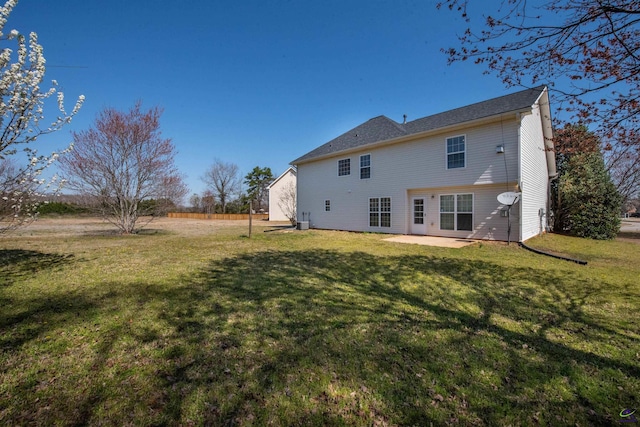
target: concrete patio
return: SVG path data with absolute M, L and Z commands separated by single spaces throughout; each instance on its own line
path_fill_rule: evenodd
M 432 246 L 452 248 L 461 248 L 478 242 L 478 240 L 463 239 L 431 236 L 407 235 L 397 235 L 395 236 L 383 239 L 383 240 L 391 242 L 413 244 Z

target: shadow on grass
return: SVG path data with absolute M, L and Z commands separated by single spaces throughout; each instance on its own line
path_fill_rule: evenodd
M 622 231 L 623 232 L 619 232 L 617 238 L 622 239 L 629 240 L 640 241 L 640 232 Z
M 142 236 L 156 236 L 169 235 L 172 233 L 169 231 L 157 228 L 144 228 L 138 229 L 134 232 L 130 234 L 123 234 L 122 231 L 115 227 L 114 228 L 89 230 L 82 233 L 83 236 L 88 237 L 130 237 L 132 238 Z
M 6 280 L 27 274 L 60 267 L 68 263 L 74 259 L 73 255 L 49 254 L 36 251 L 17 249 L 0 249 L 0 267 L 1 277 Z
M 75 319 L 94 305 L 81 295 L 77 293 L 56 294 L 40 290 L 30 295 L 25 291 L 19 300 L 0 291 L 0 303 L 3 309 L 0 313 L 0 342 L 0 348 L 16 348 L 58 326 L 67 319 Z M 0 290 L 4 287 L 8 287 L 19 280 L 37 273 L 46 272 L 67 267 L 75 261 L 75 257 L 71 255 L 54 254 L 28 250 L 0 250 Z
M 169 371 L 167 387 L 182 383 L 181 393 L 170 393 L 170 419 L 183 419 L 184 393 L 204 393 L 214 409 L 206 414 L 205 421 L 216 424 L 275 423 L 295 425 L 331 424 L 336 420 L 350 424 L 407 424 L 444 423 L 528 424 L 534 422 L 608 424 L 619 406 L 635 399 L 632 392 L 618 387 L 619 383 L 640 379 L 640 367 L 631 361 L 607 356 L 609 346 L 634 346 L 638 342 L 612 325 L 594 320 L 581 309 L 590 296 L 606 292 L 599 283 L 579 280 L 562 273 L 529 269 L 508 269 L 486 262 L 412 256 L 376 257 L 369 254 L 313 250 L 303 252 L 263 252 L 216 261 L 192 281 L 187 299 L 194 302 L 166 317 L 180 336 L 200 348 L 190 353 L 193 363 Z M 218 373 L 208 380 L 193 381 L 193 373 L 203 370 Z M 596 346 L 581 348 L 581 341 L 592 342 Z M 562 339 L 572 334 L 571 346 Z
M 0 250 L 0 305 L 2 309 L 0 313 L 0 331 L 4 331 L 0 336 L 0 348 L 7 347 L 15 347 L 27 342 L 54 326 L 56 322 L 50 323 L 43 321 L 54 317 L 60 321 L 60 315 L 65 316 L 69 301 L 69 296 L 45 296 L 40 293 L 28 305 L 28 310 L 14 310 L 15 301 L 1 292 L 3 288 L 8 287 L 19 280 L 39 272 L 48 271 L 64 267 L 74 261 L 73 255 L 65 255 L 46 253 L 36 251 L 15 249 Z M 86 308 L 81 304 L 80 311 Z M 5 332 L 13 328 L 11 333 Z M 14 328 L 17 324 L 20 328 Z
M 637 332 L 620 330 L 614 317 L 593 317 L 585 307 L 609 292 L 600 282 L 571 276 L 571 271 L 504 267 L 490 262 L 413 255 L 387 256 L 313 249 L 304 252 L 274 251 L 251 253 L 211 262 L 207 268 L 169 288 L 140 283 L 96 299 L 80 295 L 69 315 L 84 310 L 79 316 L 86 323 L 99 311 L 104 313 L 125 298 L 135 307 L 132 319 L 118 318 L 117 325 L 101 333 L 91 365 L 88 392 L 69 390 L 49 402 L 50 414 L 65 414 L 64 400 L 79 402 L 65 421 L 125 424 L 138 421 L 142 424 L 189 425 L 402 425 L 456 424 L 489 425 L 609 425 L 622 408 L 637 405 L 639 368 L 630 355 L 637 346 Z M 33 301 L 33 310 L 2 325 L 28 322 L 38 312 L 55 321 L 58 311 L 47 312 L 47 301 Z M 4 413 L 6 420 L 23 412 L 29 408 L 17 405 Z M 16 349 L 22 342 L 5 342 L 4 348 Z M 147 371 L 133 368 L 148 359 Z

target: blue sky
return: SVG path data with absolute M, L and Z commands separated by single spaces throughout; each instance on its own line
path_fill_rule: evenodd
M 158 105 L 164 108 L 161 124 L 163 136 L 172 139 L 179 153 L 175 161 L 192 193 L 206 190 L 200 178 L 216 158 L 238 165 L 243 176 L 255 166 L 270 167 L 276 176 L 283 172 L 292 160 L 365 121 L 381 114 L 400 122 L 404 113 L 411 120 L 511 92 L 494 76 L 483 75 L 483 68 L 470 63 L 447 65 L 445 56 L 439 49 L 456 45 L 456 34 L 463 32 L 466 24 L 455 14 L 436 9 L 434 1 L 287 1 L 253 0 L 249 1 L 75 0 L 21 0 L 10 16 L 5 31 L 15 28 L 23 33 L 37 32 L 47 60 L 46 82 L 56 78 L 71 110 L 74 98 L 83 93 L 87 101 L 72 124 L 58 133 L 46 136 L 37 142 L 42 153 L 65 147 L 71 139 L 70 132 L 90 128 L 98 112 L 108 106 L 127 111 L 139 99 L 145 108 Z

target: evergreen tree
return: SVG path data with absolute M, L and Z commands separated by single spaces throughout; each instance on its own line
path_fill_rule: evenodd
M 552 187 L 554 214 L 554 229 L 558 232 L 565 232 L 575 236 L 597 239 L 612 239 L 617 235 L 620 225 L 619 217 L 622 200 L 606 168 L 597 137 L 585 127 L 580 125 L 569 125 L 558 132 L 556 141 L 559 177 Z
M 259 168 L 257 165 L 253 170 L 246 175 L 243 183 L 248 186 L 247 193 L 250 199 L 258 201 L 254 209 L 258 210 L 263 209 L 268 210 L 268 192 L 267 188 L 274 178 L 271 169 L 268 167 Z

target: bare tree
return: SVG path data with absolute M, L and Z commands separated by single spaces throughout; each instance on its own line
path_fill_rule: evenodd
M 285 185 L 284 185 L 278 201 L 278 205 L 284 214 L 291 223 L 292 225 L 296 225 L 297 221 L 297 191 L 296 186 L 293 182 L 289 182 Z
M 157 106 L 145 112 L 141 111 L 141 103 L 139 102 L 127 113 L 108 108 L 98 114 L 93 127 L 85 131 L 73 133 L 74 148 L 69 155 L 61 159 L 62 170 L 68 177 L 71 188 L 92 198 L 100 213 L 105 219 L 115 225 L 124 234 L 135 233 L 141 213 L 140 205 L 143 200 L 156 199 L 169 196 L 169 187 L 183 197 L 182 180 L 174 165 L 176 151 L 170 139 L 161 138 L 159 119 L 162 111 Z
M 157 197 L 149 212 L 144 212 L 141 214 L 156 215 L 166 215 L 171 209 L 175 209 L 182 205 L 185 197 L 188 194 L 189 190 L 184 181 L 184 175 L 177 173 L 163 177 L 159 185 Z
M 606 152 L 606 161 L 608 170 L 619 192 L 624 200 L 630 200 L 640 196 L 640 144 L 617 144 Z
M 241 179 L 239 175 L 239 169 L 236 164 L 224 162 L 218 159 L 214 159 L 214 163 L 205 173 L 202 179 L 210 188 L 209 189 L 218 200 L 222 209 L 222 213 L 226 213 L 226 207 L 232 197 L 240 192 L 241 184 Z
M 197 193 L 193 193 L 190 197 L 189 200 L 189 204 L 190 202 L 192 212 L 200 212 L 202 209 L 202 199 Z
M 10 13 L 17 4 L 17 0 L 8 0 L 0 9 L 0 42 L 3 46 L 0 52 L 0 160 L 3 170 L 0 185 L 0 233 L 5 232 L 34 219 L 41 194 L 47 191 L 58 191 L 62 182 L 55 176 L 49 180 L 42 179 L 42 174 L 65 150 L 42 156 L 32 145 L 40 136 L 57 131 L 70 121 L 79 110 L 84 100 L 84 96 L 80 96 L 70 114 L 66 112 L 64 106 L 64 94 L 56 89 L 57 83 L 53 80 L 51 88 L 43 92 L 41 88 L 45 72 L 45 60 L 42 47 L 38 42 L 37 33 L 31 32 L 28 37 L 14 30 L 5 33 L 5 26 Z M 57 119 L 43 127 L 45 102 L 53 96 L 57 97 L 58 108 Z M 25 155 L 27 161 L 19 166 L 16 157 L 19 153 Z
M 202 206 L 202 211 L 207 214 L 215 213 L 215 203 L 216 205 L 215 197 L 211 191 L 208 190 L 203 193 L 201 200 Z
M 623 208 L 623 213 L 629 213 L 636 214 L 640 213 L 640 199 L 636 198 L 635 199 L 631 199 L 624 203 Z

